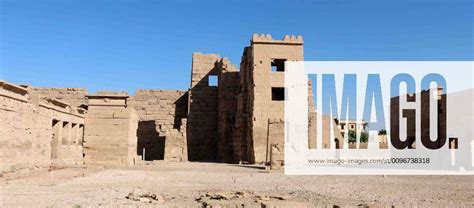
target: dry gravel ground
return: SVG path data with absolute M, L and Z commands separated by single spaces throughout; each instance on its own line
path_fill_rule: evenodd
M 281 171 L 268 173 L 261 169 L 236 165 L 208 163 L 176 163 L 156 162 L 152 164 L 125 168 L 102 169 L 98 168 L 74 168 L 57 170 L 25 178 L 0 181 L 0 207 L 166 207 L 219 207 L 215 205 L 228 205 L 228 207 L 259 207 L 274 204 L 295 207 L 308 205 L 308 207 L 319 206 L 323 207 L 344 206 L 354 207 L 361 206 L 377 207 L 384 206 L 407 207 L 474 207 L 474 176 L 305 176 L 285 176 Z

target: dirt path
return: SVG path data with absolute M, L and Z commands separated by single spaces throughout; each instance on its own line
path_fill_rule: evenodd
M 111 169 L 68 169 L 58 170 L 22 179 L 0 181 L 0 207 L 37 207 L 95 207 L 99 206 L 114 207 L 130 206 L 135 207 L 157 206 L 168 207 L 178 206 L 199 207 L 205 205 L 244 205 L 250 207 L 259 207 L 263 204 L 283 204 L 292 207 L 305 204 L 331 207 L 335 205 L 346 206 L 378 205 L 404 207 L 408 206 L 445 207 L 459 206 L 468 207 L 474 206 L 474 176 L 301 176 L 286 176 L 281 172 L 266 173 L 261 169 L 224 164 L 202 163 L 163 163 L 149 165 Z

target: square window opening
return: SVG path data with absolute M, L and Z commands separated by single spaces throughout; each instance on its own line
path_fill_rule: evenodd
M 284 101 L 285 99 L 285 93 L 284 88 L 278 87 L 272 87 L 272 100 L 275 101 Z
M 285 70 L 285 64 L 284 64 L 286 60 L 287 59 L 272 59 L 271 64 L 271 68 L 272 72 L 284 72 Z
M 52 123 L 52 127 L 55 127 L 59 122 L 59 120 L 53 119 Z
M 209 75 L 208 78 L 208 85 L 212 87 L 213 86 L 217 87 L 218 85 L 218 76 L 216 75 Z

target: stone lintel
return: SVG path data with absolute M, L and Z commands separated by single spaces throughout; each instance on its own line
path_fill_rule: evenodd
M 70 104 L 60 100 L 52 98 L 45 98 L 46 101 L 54 105 L 55 106 L 57 106 L 65 109 L 70 108 L 71 105 Z
M 75 109 L 72 109 L 71 105 L 63 101 L 57 99 L 51 98 L 44 98 L 40 100 L 39 106 L 52 110 L 74 116 L 82 118 L 84 118 L 85 109 L 81 109 L 84 111 L 80 111 L 79 108 Z
M 91 106 L 107 106 L 126 107 L 127 105 L 127 97 L 128 99 L 130 95 L 121 93 L 122 94 L 115 94 L 111 93 L 109 94 L 99 94 L 85 95 L 88 99 L 88 105 Z
M 0 80 L 0 95 L 3 96 L 18 100 L 23 102 L 27 102 L 27 97 L 28 91 L 25 87 L 4 81 L 5 80 Z

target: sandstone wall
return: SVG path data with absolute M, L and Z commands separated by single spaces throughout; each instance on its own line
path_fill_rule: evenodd
M 138 145 L 137 154 L 142 156 L 144 147 L 145 151 L 146 160 L 160 160 L 165 159 L 177 161 L 187 161 L 186 131 L 188 99 L 187 91 L 173 90 L 138 90 L 135 95 L 131 100 L 130 105 L 133 105 L 140 119 L 138 125 L 137 138 L 138 136 Z
M 189 91 L 189 102 L 187 134 L 188 156 L 189 160 L 194 161 L 215 161 L 217 158 L 217 142 L 218 138 L 217 131 L 218 109 L 218 91 L 217 86 L 209 86 L 209 76 L 218 74 L 217 65 L 220 60 L 219 56 L 215 54 L 209 54 L 193 53 L 193 57 L 191 79 L 191 88 Z
M 56 100 L 32 100 L 29 95 L 27 89 L 23 87 L 2 81 L 0 81 L 0 176 L 11 177 L 22 176 L 27 175 L 35 171 L 46 170 L 53 166 L 64 166 L 79 165 L 83 163 L 82 156 L 82 132 L 84 125 L 83 111 L 78 112 L 76 109 L 71 109 L 69 105 Z M 61 134 L 63 131 L 68 133 Z M 69 125 L 62 125 L 66 123 Z
M 321 141 L 322 148 L 330 148 L 330 144 L 336 147 L 343 148 L 344 143 L 344 139 L 341 133 L 339 128 L 334 120 L 330 116 L 326 115 L 321 115 L 322 123 L 322 143 Z M 308 80 L 308 149 L 317 149 L 317 137 L 318 133 L 317 130 L 318 122 L 317 122 L 319 114 L 315 109 L 316 107 L 314 103 L 314 95 L 311 80 Z M 333 131 L 334 138 L 330 139 L 330 132 Z M 330 125 L 334 126 L 331 131 Z
M 55 167 L 61 167 L 75 165 L 83 165 L 84 162 L 83 157 L 83 141 L 85 125 L 84 118 L 85 110 L 81 109 L 72 109 L 67 103 L 54 99 L 41 99 L 39 106 L 48 110 L 50 121 L 48 122 L 51 126 L 52 133 L 50 133 L 51 143 L 51 153 L 52 165 Z
M 273 40 L 270 35 L 262 36 L 253 35 L 252 40 L 252 52 L 254 67 L 252 74 L 252 82 L 254 85 L 252 96 L 254 105 L 252 111 L 253 118 L 252 125 L 252 161 L 257 163 L 265 161 L 267 145 L 266 143 L 267 137 L 268 119 L 284 119 L 284 100 L 273 100 L 273 93 L 272 88 L 284 88 L 284 71 L 272 71 L 272 61 L 279 59 L 287 61 L 303 61 L 303 42 L 302 38 L 291 38 L 288 36 L 283 40 Z
M 240 66 L 239 77 L 239 88 L 238 93 L 236 97 L 236 107 L 235 122 L 234 126 L 232 139 L 233 153 L 233 158 L 235 162 L 250 161 L 249 153 L 251 145 L 251 127 L 252 119 L 251 115 L 253 103 L 250 95 L 252 86 L 251 79 L 253 60 L 251 54 L 251 48 L 247 46 L 244 50 Z
M 268 122 L 267 145 L 266 156 L 267 154 L 266 163 L 270 165 L 271 169 L 275 170 L 276 169 L 281 169 L 284 165 L 284 123 L 283 119 L 269 119 Z
M 37 87 L 27 86 L 31 96 L 35 96 L 36 95 L 40 97 L 41 98 L 45 97 L 46 98 L 54 98 L 65 102 L 69 104 L 73 107 L 77 107 L 87 103 L 86 98 L 87 90 L 82 88 L 55 88 Z
M 0 167 L 2 176 L 7 176 L 15 174 L 22 175 L 34 170 L 48 169 L 51 164 L 51 122 L 48 117 L 46 110 L 42 109 L 27 102 L 27 91 L 13 88 L 7 88 L 6 84 L 2 83 L 0 102 L 0 156 Z
M 284 98 L 275 99 L 273 88 L 284 89 L 284 70 L 271 70 L 276 65 L 280 66 L 285 61 L 294 61 L 303 60 L 303 41 L 301 37 L 285 36 L 283 40 L 275 40 L 269 35 L 254 35 L 251 40 L 251 45 L 244 49 L 239 71 L 226 59 L 214 54 L 193 53 L 190 90 L 186 91 L 166 90 L 139 90 L 133 98 L 125 98 L 115 93 L 100 94 L 95 96 L 86 96 L 86 89 L 68 88 L 47 88 L 29 87 L 31 100 L 39 106 L 54 111 L 59 110 L 38 105 L 45 98 L 55 98 L 61 101 L 48 104 L 63 106 L 68 103 L 72 106 L 78 106 L 87 103 L 90 109 L 86 120 L 86 140 L 84 152 L 88 163 L 134 164 L 138 159 L 137 154 L 144 156 L 146 160 L 197 161 L 211 161 L 232 162 L 247 161 L 251 163 L 269 163 L 272 149 L 281 150 L 283 134 Z M 80 132 L 81 125 L 79 121 L 65 121 L 68 119 L 53 119 L 49 124 L 48 131 L 52 131 L 53 144 L 51 150 L 54 159 L 61 163 L 74 164 L 75 156 L 67 160 L 66 156 L 77 155 L 82 152 L 82 142 L 71 139 L 76 132 Z M 313 103 L 310 94 L 310 128 L 316 127 Z M 327 147 L 333 142 L 328 136 L 328 132 L 323 132 L 323 147 Z M 217 85 L 210 84 L 209 79 L 214 76 L 218 78 Z M 309 147 L 314 148 L 317 144 L 309 139 Z M 333 122 L 331 118 L 323 118 L 326 124 Z M 75 150 L 70 145 L 79 145 Z
M 181 126 L 177 129 L 169 129 L 169 130 L 165 132 L 165 141 L 164 160 L 166 161 L 179 162 L 188 161 L 187 140 L 186 133 L 187 123 L 187 119 L 182 119 L 181 122 Z
M 341 133 L 338 127 L 333 118 L 328 115 L 320 115 L 316 112 L 309 112 L 308 129 L 308 145 L 309 149 L 317 149 L 315 148 L 321 149 L 340 148 L 340 149 L 344 148 L 344 138 Z M 321 134 L 322 138 L 321 147 L 317 147 L 317 140 L 318 130 L 317 132 L 318 126 L 318 116 L 321 116 L 322 128 L 322 132 Z M 333 133 L 334 138 L 331 138 L 331 130 Z M 332 131 L 331 129 L 332 124 Z
M 233 142 L 235 122 L 237 107 L 237 96 L 239 89 L 239 73 L 234 65 L 231 64 L 228 60 L 224 58 L 218 64 L 218 123 L 217 130 L 218 128 L 217 157 L 218 161 L 223 162 L 236 162 L 240 161 L 233 158 L 233 150 L 234 146 Z
M 99 165 L 132 165 L 140 162 L 136 152 L 137 148 L 137 139 L 136 135 L 138 126 L 138 117 L 135 111 L 132 107 L 127 106 L 127 101 L 128 95 L 116 94 L 99 94 L 93 95 L 88 95 L 89 109 L 85 119 L 86 127 L 84 135 L 84 152 L 86 164 Z
M 237 111 L 244 113 L 241 117 L 236 119 L 236 126 L 238 131 L 236 139 L 241 141 L 235 145 L 242 147 L 245 140 L 246 144 L 246 157 L 238 156 L 241 158 L 245 158 L 252 163 L 263 163 L 267 161 L 267 155 L 268 143 L 267 143 L 269 120 L 284 118 L 284 95 L 283 91 L 284 85 L 284 61 L 303 61 L 303 42 L 302 37 L 287 36 L 282 40 L 275 40 L 269 35 L 260 35 L 254 34 L 251 40 L 251 46 L 245 49 L 240 69 L 241 89 L 238 99 L 238 107 Z M 272 70 L 275 65 L 282 66 L 274 71 Z M 242 152 L 242 150 L 237 151 Z

